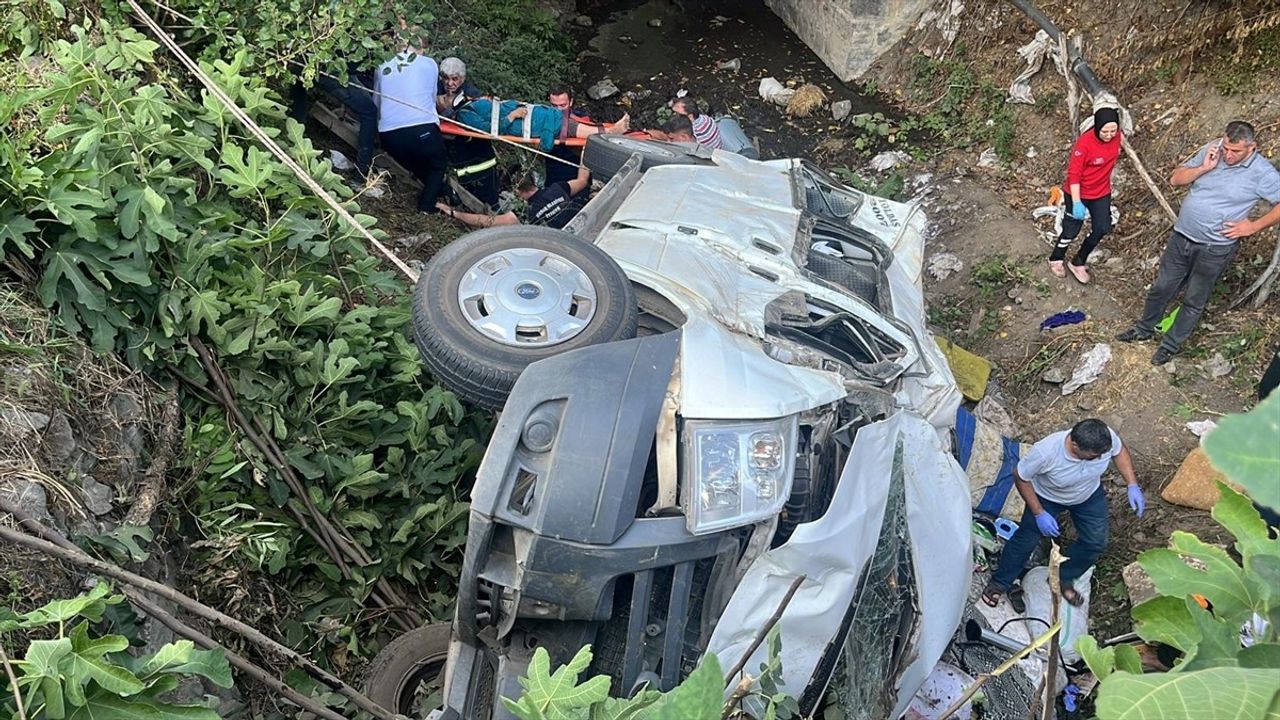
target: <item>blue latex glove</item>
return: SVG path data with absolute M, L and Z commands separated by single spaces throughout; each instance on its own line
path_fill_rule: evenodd
M 1058 537 L 1060 534 L 1060 528 L 1054 516 L 1046 511 L 1035 515 L 1035 520 L 1038 528 L 1041 534 L 1050 537 Z
M 1128 500 L 1130 506 L 1135 512 L 1140 519 L 1145 511 L 1145 497 L 1141 489 L 1135 484 L 1131 484 L 1127 486 Z
M 1083 221 L 1087 215 L 1087 210 L 1082 201 L 1077 200 L 1073 202 L 1071 214 L 1075 219 Z

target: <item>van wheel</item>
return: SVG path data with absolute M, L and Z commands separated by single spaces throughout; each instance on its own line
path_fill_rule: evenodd
M 430 711 L 442 708 L 444 703 L 443 684 L 451 632 L 448 623 L 439 623 L 418 628 L 397 638 L 381 650 L 371 662 L 365 676 L 364 689 L 367 696 L 377 704 L 395 713 L 416 717 L 425 717 Z
M 464 399 L 487 409 L 500 410 L 520 373 L 532 362 L 577 348 L 635 337 L 639 312 L 632 287 L 620 267 L 604 251 L 563 231 L 533 226 L 487 228 L 460 237 L 438 253 L 426 267 L 416 286 L 412 309 L 414 337 L 427 366 L 443 384 Z
M 612 134 L 599 134 L 588 137 L 583 154 L 583 163 L 599 180 L 608 181 L 627 162 L 634 153 L 640 153 L 642 157 L 641 171 L 660 165 L 713 165 L 710 159 L 693 155 L 691 149 L 676 144 Z

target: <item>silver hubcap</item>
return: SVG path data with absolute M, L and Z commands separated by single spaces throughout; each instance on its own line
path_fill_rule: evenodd
M 463 313 L 469 323 L 487 337 L 505 345 L 531 347 L 554 345 L 575 337 L 589 324 L 596 310 L 597 298 L 594 285 L 581 269 L 563 257 L 549 251 L 526 248 L 515 248 L 492 253 L 474 264 L 464 275 L 458 289 L 458 300 Z

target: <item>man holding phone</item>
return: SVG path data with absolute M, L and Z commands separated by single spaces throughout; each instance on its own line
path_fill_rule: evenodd
M 1152 339 L 1156 328 L 1176 294 L 1186 286 L 1180 311 L 1152 357 L 1153 365 L 1164 365 L 1179 351 L 1195 327 L 1213 289 L 1237 253 L 1240 240 L 1280 223 L 1280 171 L 1257 152 L 1255 129 L 1248 122 L 1232 121 L 1226 127 L 1224 137 L 1202 147 L 1197 154 L 1172 173 L 1170 183 L 1175 186 L 1191 185 L 1159 264 L 1158 276 L 1148 292 L 1143 313 L 1135 326 L 1119 334 L 1116 339 L 1127 343 Z M 1269 211 L 1255 220 L 1248 219 L 1259 199 L 1272 205 Z

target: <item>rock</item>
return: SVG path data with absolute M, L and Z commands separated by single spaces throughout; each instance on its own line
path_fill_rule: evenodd
M 1066 376 L 1065 371 L 1060 368 L 1055 367 L 1047 370 L 1041 375 L 1041 380 L 1051 384 L 1062 384 L 1067 379 Z
M 385 191 L 382 187 L 375 185 L 365 186 L 361 192 L 364 197 L 379 199 L 385 195 Z
M 1173 478 L 1161 492 L 1161 498 L 1168 502 L 1182 506 L 1209 511 L 1217 501 L 1219 494 L 1216 483 L 1220 481 L 1226 482 L 1226 476 L 1212 466 L 1202 448 L 1196 447 L 1187 456 L 1176 472 Z
M 1134 561 L 1124 567 L 1122 571 L 1122 578 L 1127 590 L 1131 605 L 1135 606 L 1141 603 L 1156 597 L 1158 593 L 1151 578 L 1141 566 L 1138 561 Z
M 741 62 L 740 58 L 734 58 L 729 60 L 718 62 L 715 69 L 736 72 L 741 69 Z
M 97 481 L 90 475 L 84 475 L 82 481 L 82 486 L 86 507 L 95 515 L 99 516 L 107 514 L 112 510 L 113 491 L 111 487 Z
M 78 447 L 67 416 L 60 411 L 55 411 L 43 436 L 42 443 L 42 448 L 52 463 L 59 466 L 66 466 L 72 459 Z
M 930 275 L 939 281 L 944 280 L 954 272 L 959 272 L 963 267 L 963 263 L 956 254 L 948 253 L 939 253 L 932 256 L 928 263 L 927 269 Z
M 610 79 L 606 78 L 598 82 L 588 88 L 587 93 L 590 98 L 594 100 L 600 100 L 617 94 L 620 91 Z
M 42 430 L 50 423 L 50 416 L 43 413 L 28 411 L 16 408 L 0 408 L 0 434 L 19 440 L 34 432 Z
M 1110 252 L 1104 249 L 1097 249 L 1092 252 L 1090 256 L 1090 260 L 1095 263 L 1103 263 L 1111 256 Z
M 647 22 L 647 26 L 655 28 L 661 27 L 663 21 L 659 18 L 652 18 Z
M 1119 267 L 1124 263 L 1124 259 L 1118 256 L 1115 257 L 1107 258 L 1104 263 L 1108 267 Z
M 592 19 L 586 15 L 579 15 L 574 18 L 574 23 L 579 26 L 584 27 L 591 27 L 593 23 Z
M 1213 379 L 1221 378 L 1231 373 L 1233 369 L 1233 364 L 1229 361 L 1219 352 L 1215 352 L 1212 358 L 1202 366 L 1203 370 Z
M 1175 360 L 1171 360 L 1164 366 L 1165 370 L 1168 374 L 1172 375 L 1176 374 L 1177 370 L 1177 365 Z
M 840 100 L 832 103 L 831 110 L 833 120 L 838 121 L 844 120 L 851 112 L 853 103 L 849 100 Z
M 46 491 L 43 485 L 15 475 L 0 479 L 0 496 L 13 505 L 29 514 L 46 525 L 51 527 L 55 524 L 48 510 L 48 500 Z
M 410 268 L 417 272 L 421 273 L 425 268 L 425 264 L 422 260 L 416 259 L 409 259 L 406 263 Z
M 1023 304 L 1030 299 L 1034 300 L 1037 295 L 1036 291 L 1031 288 L 1023 286 L 1017 286 L 1007 291 L 1006 294 L 1009 299 L 1013 300 L 1015 304 Z

